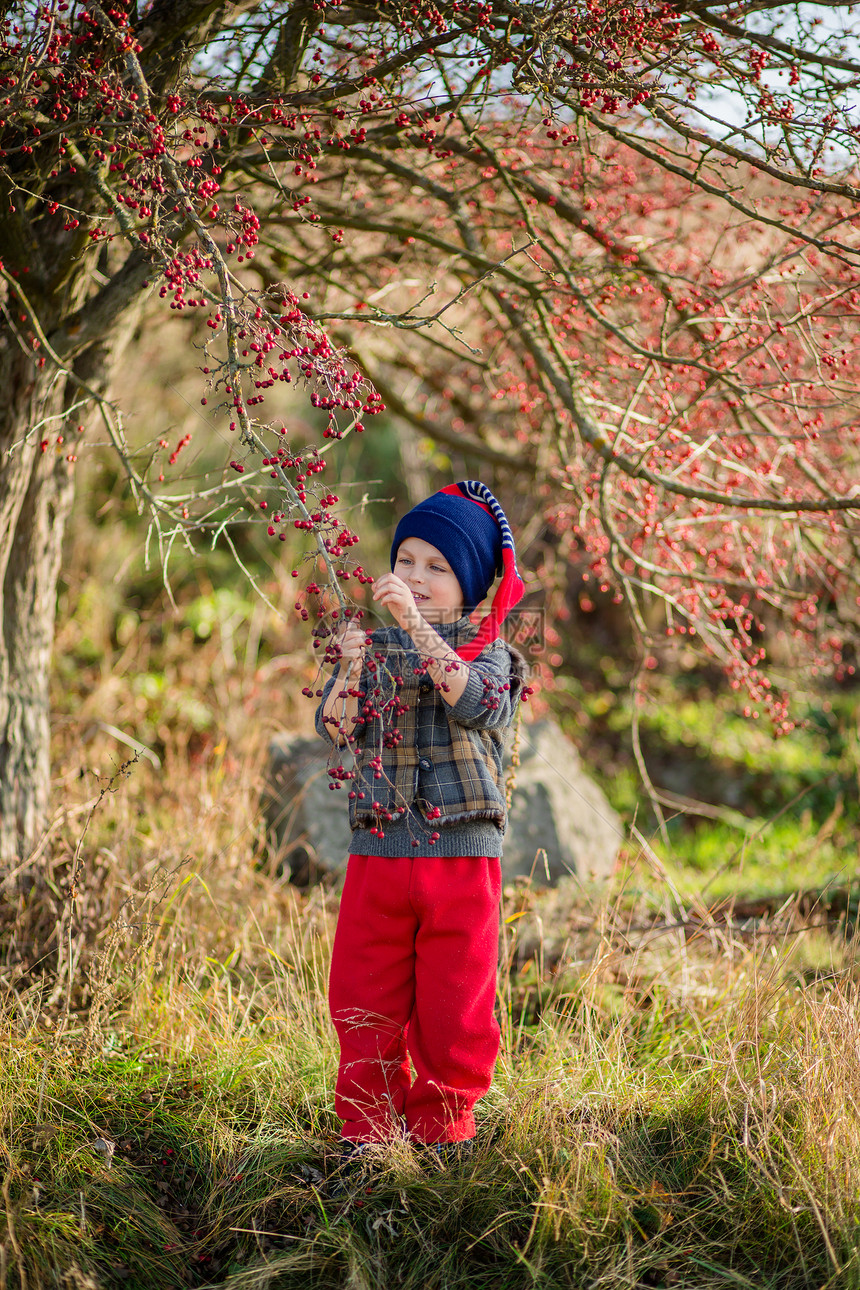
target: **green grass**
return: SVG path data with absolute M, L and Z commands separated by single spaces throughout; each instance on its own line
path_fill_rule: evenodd
M 302 899 L 237 870 L 203 886 L 175 876 L 141 903 L 144 915 L 161 909 L 155 934 L 121 956 L 97 1033 L 73 1014 L 64 1035 L 45 1035 L 34 999 L 22 994 L 8 1025 L 0 1090 L 5 1178 L 0 1224 L 4 1286 L 186 1287 L 412 1287 L 422 1290 L 546 1287 L 859 1287 L 860 1179 L 856 997 L 860 980 L 854 948 L 833 930 L 808 931 L 787 913 L 750 934 L 725 925 L 684 931 L 668 896 L 664 917 L 645 901 L 629 904 L 635 872 L 598 908 L 586 912 L 567 895 L 514 888 L 506 896 L 505 964 L 498 997 L 505 1038 L 495 1084 L 479 1108 L 479 1151 L 461 1168 L 429 1167 L 406 1142 L 391 1145 L 368 1183 L 333 1201 L 323 1181 L 336 1158 L 338 1127 L 331 1094 L 337 1057 L 324 1006 L 325 969 L 336 900 L 319 892 Z M 234 912 L 267 892 L 271 907 L 251 931 Z M 208 954 L 214 910 L 224 922 L 231 953 Z M 541 936 L 550 917 L 567 931 L 562 948 Z M 116 1144 L 111 1168 L 92 1144 L 99 1138 Z
M 474 1290 L 748 1286 L 763 1290 L 860 1289 L 860 1144 L 857 1003 L 860 975 L 851 904 L 848 922 L 788 900 L 738 921 L 726 899 L 803 886 L 846 864 L 840 816 L 829 833 L 812 815 L 782 818 L 753 836 L 720 823 L 671 833 L 670 846 L 635 847 L 610 888 L 590 903 L 576 887 L 544 893 L 519 884 L 507 890 L 499 1005 L 504 1041 L 493 1088 L 478 1108 L 480 1149 L 461 1171 L 432 1169 L 404 1142 L 390 1147 L 368 1189 L 332 1201 L 324 1181 L 336 1158 L 339 1126 L 332 1107 L 336 1052 L 324 992 L 338 894 L 320 887 L 304 895 L 255 868 L 247 822 L 256 812 L 256 762 L 215 748 L 161 776 L 142 763 L 98 807 L 83 841 L 74 922 L 66 922 L 68 861 L 85 820 L 58 832 L 51 862 L 60 928 L 71 928 L 71 957 L 46 959 L 50 974 L 8 973 L 0 1093 L 4 1187 L 0 1201 L 0 1290 L 146 1290 L 190 1286 Z M 23 902 L 15 935 L 54 944 L 52 927 L 31 925 Z M 116 1144 L 110 1169 L 93 1145 L 99 1138 Z M 82 798 L 90 784 L 69 778 Z
M 710 821 L 671 835 L 670 846 L 665 846 L 655 839 L 654 845 L 664 859 L 669 874 L 688 891 L 705 894 L 709 901 L 782 895 L 786 897 L 797 891 L 822 891 L 849 885 L 856 879 L 857 867 L 850 836 L 856 836 L 855 825 L 839 829 L 835 837 L 805 811 L 798 816 L 788 816 L 770 823 L 766 820 L 753 821 L 747 829 L 741 830 L 719 821 Z
M 858 769 L 860 758 L 856 688 L 842 689 L 824 682 L 814 690 L 803 677 L 793 680 L 791 712 L 797 728 L 777 740 L 767 722 L 743 716 L 744 700 L 731 691 L 716 689 L 693 676 L 655 675 L 649 679 L 647 699 L 638 711 L 640 740 L 645 761 L 656 787 L 714 806 L 738 822 L 764 823 L 789 808 L 797 818 L 806 811 L 820 827 L 837 807 L 844 813 L 846 824 L 858 825 Z M 628 679 L 614 668 L 604 680 L 566 676 L 555 679 L 560 711 L 572 737 L 596 770 L 616 809 L 628 818 L 635 812 L 649 832 L 656 823 L 631 752 L 632 699 Z

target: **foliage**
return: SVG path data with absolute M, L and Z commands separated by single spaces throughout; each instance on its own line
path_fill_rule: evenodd
M 851 9 L 795 6 L 576 6 L 547 9 L 479 3 L 371 6 L 258 0 L 234 9 L 119 3 L 109 10 L 92 3 L 24 4 L 3 33 L 6 341 L 32 350 L 36 366 L 71 374 L 76 409 L 97 396 L 104 424 L 167 548 L 192 527 L 220 531 L 253 506 L 275 541 L 294 525 L 307 533 L 336 600 L 363 571 L 323 470 L 329 448 L 298 451 L 278 414 L 278 388 L 303 379 L 331 440 L 360 431 L 382 402 L 421 431 L 470 454 L 503 478 L 522 472 L 558 538 L 560 559 L 585 560 L 592 583 L 626 596 L 650 667 L 655 636 L 710 650 L 782 732 L 791 724 L 762 664 L 767 618 L 781 614 L 788 636 L 813 649 L 814 665 L 851 669 L 855 605 L 857 259 L 853 225 L 853 31 Z M 200 315 L 196 342 L 218 425 L 231 425 L 230 476 L 180 481 L 186 437 L 129 445 L 119 410 L 71 368 L 151 285 L 177 314 Z M 80 452 L 40 423 L 23 429 L 26 446 L 75 461 Z M 51 284 L 74 266 L 75 289 L 54 300 Z
M 123 514 L 117 495 L 93 484 L 71 524 L 62 587 L 52 703 L 58 730 L 101 745 L 94 722 L 110 723 L 162 757 L 218 746 L 227 731 L 232 745 L 257 762 L 271 721 L 307 729 L 311 711 L 299 692 L 313 680 L 314 669 L 299 624 L 289 627 L 276 611 L 293 596 L 289 547 L 285 564 L 270 560 L 270 549 L 258 533 L 236 533 L 243 559 L 269 603 L 247 596 L 229 550 L 205 548 L 192 556 L 182 548 L 171 562 L 167 587 L 158 564 L 146 568 L 139 542 L 139 518 Z M 714 860 L 714 822 L 705 815 L 699 844 L 690 838 L 698 807 L 714 807 L 726 828 L 722 845 L 733 855 L 751 833 L 774 860 L 795 855 L 796 867 L 776 864 L 771 889 L 805 885 L 802 857 L 835 809 L 837 834 L 847 846 L 856 821 L 857 730 L 854 690 L 820 683 L 795 692 L 797 726 L 790 740 L 772 741 L 765 727 L 756 727 L 737 713 L 732 695 L 696 670 L 673 678 L 653 676 L 646 705 L 637 708 L 631 693 L 629 664 L 620 650 L 604 655 L 595 630 L 566 647 L 568 660 L 542 701 L 560 721 L 619 812 L 648 832 L 658 827 L 631 751 L 631 724 L 638 711 L 640 738 L 653 783 L 671 795 L 665 809 L 671 841 L 666 861 L 698 866 L 697 850 Z M 187 721 L 185 713 L 200 713 L 202 721 Z M 99 754 L 95 762 L 107 770 L 110 764 Z M 61 734 L 56 755 L 64 756 Z
M 856 778 L 858 754 L 854 692 L 839 694 L 827 689 L 795 694 L 797 726 L 790 740 L 774 742 L 766 729 L 753 727 L 735 710 L 730 696 L 701 684 L 689 686 L 663 678 L 639 712 L 627 686 L 618 689 L 599 686 L 589 691 L 573 683 L 560 687 L 568 702 L 559 698 L 559 707 L 568 707 L 567 721 L 576 740 L 592 753 L 611 792 L 613 773 L 623 765 L 621 754 L 636 715 L 643 749 L 655 779 L 678 794 L 733 808 L 752 818 L 787 808 L 812 808 L 819 822 L 831 812 L 839 798 L 852 821 L 856 813 Z M 623 810 L 632 810 L 641 788 L 624 803 Z

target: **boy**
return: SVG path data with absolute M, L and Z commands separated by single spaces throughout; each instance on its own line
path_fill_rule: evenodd
M 348 1144 L 385 1142 L 405 1129 L 413 1143 L 446 1144 L 469 1142 L 475 1134 L 473 1107 L 490 1086 L 500 1034 L 494 1014 L 501 886 L 500 858 L 506 818 L 502 748 L 524 680 L 515 655 L 498 637 L 501 621 L 523 594 L 510 529 L 501 507 L 485 484 L 468 481 L 446 487 L 411 510 L 396 527 L 391 554 L 391 572 L 375 581 L 373 599 L 390 611 L 397 625 L 370 633 L 351 623 L 341 636 L 341 662 L 324 689 L 316 720 L 318 732 L 339 747 L 351 746 L 357 757 L 349 804 L 353 838 L 332 956 L 329 1005 L 341 1048 L 335 1103 Z M 466 616 L 484 600 L 498 570 L 503 575 L 490 612 L 477 630 Z

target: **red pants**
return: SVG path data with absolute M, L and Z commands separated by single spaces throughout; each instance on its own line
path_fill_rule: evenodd
M 490 1086 L 500 1035 L 494 1012 L 496 990 L 501 876 L 499 859 L 470 857 L 369 857 L 350 855 L 331 963 L 329 1006 L 341 1047 L 335 1106 L 343 1121 L 343 1137 L 355 1141 L 385 1141 L 400 1132 L 402 1119 L 412 1140 L 420 1142 L 458 1141 L 475 1136 L 473 1107 Z M 410 1056 L 416 1070 L 411 1081 Z

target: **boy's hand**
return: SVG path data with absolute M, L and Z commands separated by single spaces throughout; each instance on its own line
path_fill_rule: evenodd
M 412 593 L 404 581 L 394 573 L 386 573 L 374 581 L 373 600 L 386 607 L 391 613 L 401 628 L 408 631 L 423 621 L 416 606 Z
M 353 622 L 348 622 L 344 626 L 339 636 L 339 643 L 341 651 L 341 665 L 348 671 L 360 670 L 363 663 L 366 650 L 366 629 Z

